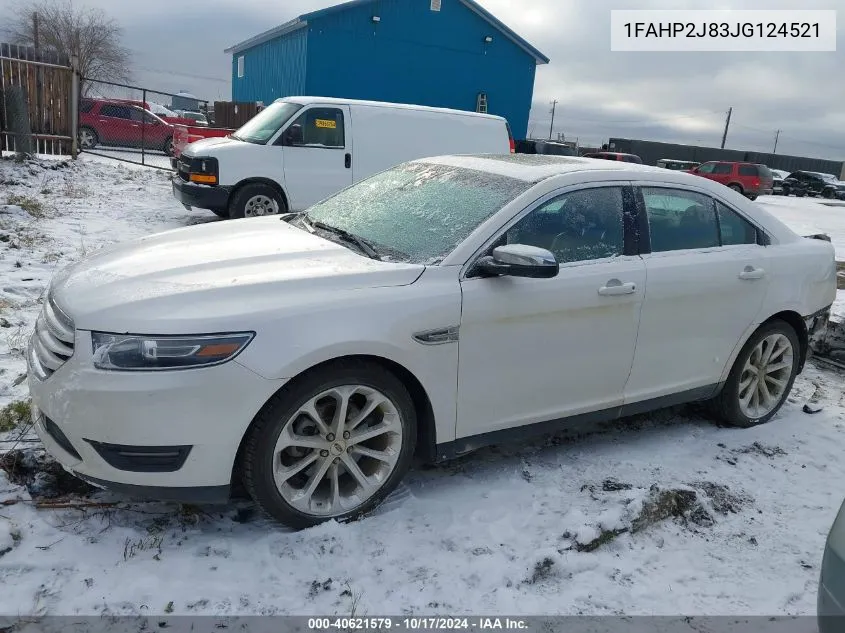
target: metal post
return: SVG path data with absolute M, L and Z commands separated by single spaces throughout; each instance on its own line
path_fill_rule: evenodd
M 146 123 L 147 101 L 147 90 L 142 88 L 142 107 L 143 111 L 142 116 L 141 131 L 142 129 L 141 150 L 142 157 L 141 164 L 145 166 L 145 137 Z
M 779 129 L 778 131 L 777 129 L 774 143 L 773 154 L 776 154 L 776 151 L 779 137 L 780 131 Z
M 79 103 L 80 97 L 80 85 L 78 68 L 79 64 L 79 60 L 77 55 L 72 55 L 71 60 L 71 85 L 69 111 L 70 115 L 71 149 L 71 155 L 73 159 L 77 158 L 79 149 L 78 146 Z
M 551 119 L 549 135 L 549 140 L 552 140 L 554 121 L 557 100 L 552 101 Z

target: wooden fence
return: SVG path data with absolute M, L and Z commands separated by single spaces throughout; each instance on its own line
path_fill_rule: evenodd
M 230 102 L 216 101 L 214 104 L 214 126 L 224 128 L 235 129 L 239 128 L 258 113 L 258 105 L 253 102 Z
M 0 150 L 11 151 L 29 151 L 42 154 L 70 154 L 74 127 L 72 119 L 72 71 L 68 60 L 51 51 L 43 51 L 28 47 L 0 43 Z

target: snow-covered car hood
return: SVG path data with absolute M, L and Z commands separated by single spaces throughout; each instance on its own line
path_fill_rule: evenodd
M 217 331 L 233 326 L 248 330 L 253 313 L 282 314 L 286 305 L 307 301 L 331 305 L 343 292 L 364 288 L 399 286 L 413 283 L 422 273 L 425 266 L 372 260 L 336 243 L 290 225 L 277 217 L 218 222 L 156 234 L 102 250 L 56 274 L 49 289 L 58 306 L 73 319 L 76 328 L 135 333 L 166 333 Z

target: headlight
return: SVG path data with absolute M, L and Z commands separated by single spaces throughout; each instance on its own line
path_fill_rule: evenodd
M 183 369 L 215 365 L 229 361 L 242 351 L 254 337 L 254 333 L 242 333 L 190 336 L 162 336 L 126 335 L 92 332 L 93 359 L 95 367 L 106 370 L 148 371 L 174 369 Z

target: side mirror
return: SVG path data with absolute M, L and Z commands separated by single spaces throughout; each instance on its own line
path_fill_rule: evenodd
M 301 125 L 297 124 L 293 124 L 285 131 L 283 139 L 283 145 L 290 146 L 302 145 L 304 141 L 303 131 Z
M 554 255 L 548 250 L 532 246 L 519 244 L 510 244 L 494 248 L 492 255 L 480 258 L 475 268 L 485 276 L 509 276 L 529 278 L 552 278 L 558 275 L 559 265 Z

